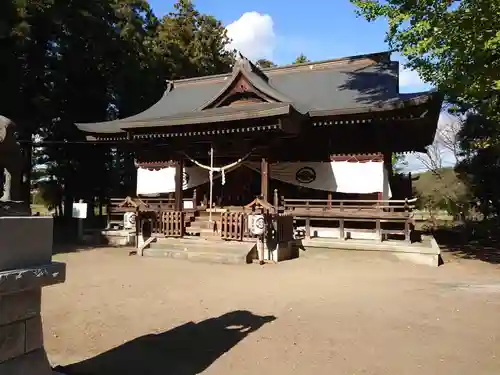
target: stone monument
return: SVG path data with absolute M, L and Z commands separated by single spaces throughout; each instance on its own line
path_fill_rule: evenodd
M 5 169 L 2 199 L 0 203 L 0 375 L 51 375 L 52 371 L 44 348 L 41 315 L 41 291 L 42 287 L 64 282 L 65 278 L 65 264 L 52 262 L 53 218 L 49 217 L 31 216 L 28 203 L 19 202 L 20 194 L 22 163 L 19 148 L 13 133 L 13 122 L 0 115 L 0 165 Z
M 16 139 L 15 132 L 15 126 L 14 122 L 0 114 L 0 177 L 2 181 L 0 185 L 2 188 L 0 196 L 0 216 L 21 215 L 30 214 L 29 204 L 21 201 L 22 188 L 22 154 L 21 149 Z

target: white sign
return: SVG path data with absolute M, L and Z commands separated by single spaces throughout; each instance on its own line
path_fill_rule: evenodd
M 72 210 L 72 216 L 73 218 L 84 219 L 87 217 L 87 203 L 73 203 Z

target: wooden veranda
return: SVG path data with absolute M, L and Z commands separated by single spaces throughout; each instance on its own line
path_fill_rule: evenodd
M 301 235 L 296 229 L 298 221 L 305 221 L 304 237 L 311 238 L 311 222 L 325 222 L 334 223 L 339 229 L 341 239 L 347 239 L 346 233 L 353 229 L 374 232 L 380 242 L 392 234 L 403 235 L 406 241 L 410 241 L 410 235 L 413 225 L 413 211 L 416 199 L 406 200 L 338 200 L 298 199 L 279 197 L 275 190 L 273 204 L 260 200 L 261 205 L 251 204 L 240 207 L 233 207 L 220 210 L 210 225 L 212 232 L 210 238 L 228 241 L 253 241 L 256 237 L 249 231 L 248 216 L 257 212 L 270 216 L 269 222 L 277 223 L 269 230 L 280 240 L 290 240 Z M 201 207 L 179 211 L 175 209 L 175 205 L 172 199 L 136 199 L 128 197 L 123 200 L 112 200 L 108 208 L 109 224 L 120 222 L 111 218 L 118 216 L 122 221 L 124 212 L 134 212 L 136 216 L 136 233 L 147 233 L 147 236 L 180 238 L 188 235 L 190 225 L 200 218 L 200 213 L 208 210 Z

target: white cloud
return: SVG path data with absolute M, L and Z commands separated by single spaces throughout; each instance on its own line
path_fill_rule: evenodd
M 233 22 L 226 27 L 228 35 L 232 41 L 228 47 L 239 51 L 246 57 L 254 61 L 263 58 L 272 60 L 274 51 L 276 44 L 276 35 L 274 31 L 274 25 L 272 17 L 267 14 L 263 14 L 254 11 L 244 13 L 239 19 Z

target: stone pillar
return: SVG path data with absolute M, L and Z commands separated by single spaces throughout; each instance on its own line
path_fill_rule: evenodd
M 42 287 L 64 282 L 65 278 L 65 264 L 52 262 L 52 249 L 53 221 L 52 217 L 10 216 L 0 216 L 0 374 L 11 375 L 51 375 L 52 371 L 43 344 L 43 335 L 41 315 L 41 291 Z
M 264 200 L 268 202 L 269 202 L 269 164 L 267 159 L 266 158 L 262 158 L 261 163 L 261 195 Z
M 181 158 L 177 161 L 176 165 L 175 178 L 175 211 L 183 211 L 183 197 L 184 167 L 184 163 L 182 158 Z

